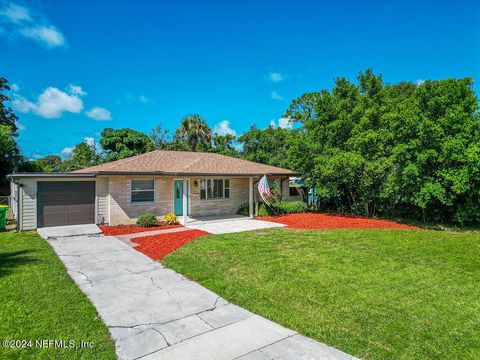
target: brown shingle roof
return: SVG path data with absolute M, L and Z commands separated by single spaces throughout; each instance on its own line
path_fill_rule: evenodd
M 107 163 L 75 171 L 75 173 L 114 174 L 147 174 L 170 175 L 225 175 L 237 176 L 245 175 L 283 175 L 288 176 L 296 174 L 293 171 L 286 169 L 253 162 L 213 153 L 174 151 L 164 151 L 158 150 L 136 156 Z

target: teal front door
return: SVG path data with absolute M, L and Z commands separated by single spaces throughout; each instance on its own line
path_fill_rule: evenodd
M 183 180 L 174 180 L 173 188 L 174 194 L 174 214 L 178 216 L 182 216 L 183 214 Z M 187 182 L 187 208 L 188 206 L 188 200 L 189 184 L 187 180 Z

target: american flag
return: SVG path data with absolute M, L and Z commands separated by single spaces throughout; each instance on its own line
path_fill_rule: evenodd
M 265 175 L 259 180 L 258 185 L 258 191 L 260 196 L 265 204 L 268 205 L 270 204 L 270 199 L 274 196 L 269 187 L 268 181 L 266 175 Z

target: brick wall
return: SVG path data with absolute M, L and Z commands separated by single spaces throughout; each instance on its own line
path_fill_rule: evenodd
M 169 212 L 173 212 L 173 177 L 125 177 L 109 177 L 109 191 L 110 193 L 109 202 L 110 207 L 109 218 L 110 225 L 128 224 L 135 222 L 136 218 L 142 214 L 148 212 L 160 217 Z M 131 179 L 155 179 L 155 197 L 154 202 L 144 203 L 131 203 Z
M 192 178 L 190 182 L 191 189 L 190 202 L 190 215 L 194 217 L 197 216 L 222 215 L 227 214 L 235 214 L 239 206 L 243 203 L 248 202 L 249 195 L 248 186 L 249 181 L 248 178 L 228 178 L 230 181 L 230 195 L 229 199 L 200 199 L 200 178 Z M 197 182 L 197 186 L 195 186 L 195 181 Z M 222 179 L 217 177 L 216 179 Z
M 134 223 L 141 214 L 148 212 L 160 217 L 174 210 L 173 199 L 173 177 L 123 177 L 118 176 L 109 178 L 109 221 L 110 225 L 129 224 Z M 230 178 L 230 199 L 209 199 L 211 200 L 200 199 L 200 178 L 190 178 L 190 216 L 207 216 L 212 215 L 235 214 L 239 205 L 248 201 L 248 178 Z M 131 203 L 131 179 L 155 179 L 155 198 L 154 202 L 148 203 Z M 197 186 L 194 185 L 197 180 Z

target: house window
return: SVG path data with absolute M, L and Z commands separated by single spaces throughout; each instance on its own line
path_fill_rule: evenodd
M 154 180 L 131 180 L 131 202 L 154 202 Z
M 201 179 L 200 184 L 200 199 L 225 199 L 229 198 L 230 192 L 230 184 L 229 179 Z
M 291 186 L 290 188 L 289 186 L 289 196 L 299 196 L 299 193 L 297 187 L 295 187 Z
M 230 183 L 229 179 L 225 179 L 224 182 L 224 198 L 229 198 L 230 192 Z

